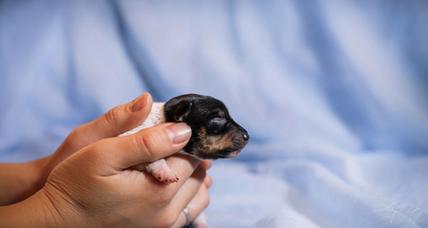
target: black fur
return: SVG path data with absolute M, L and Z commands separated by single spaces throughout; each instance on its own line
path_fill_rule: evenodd
M 184 122 L 190 126 L 192 130 L 192 136 L 189 142 L 184 149 L 184 151 L 202 159 L 206 159 L 229 158 L 237 155 L 242 148 L 248 143 L 249 136 L 246 130 L 239 125 L 231 118 L 225 105 L 220 101 L 212 97 L 195 94 L 186 94 L 171 99 L 165 103 L 164 109 L 166 122 Z M 238 151 L 234 153 L 231 152 Z

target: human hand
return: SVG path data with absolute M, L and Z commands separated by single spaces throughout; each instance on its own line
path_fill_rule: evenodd
M 104 139 L 81 150 L 57 166 L 50 175 L 44 188 L 39 193 L 39 197 L 49 205 L 50 210 L 60 221 L 57 225 L 63 224 L 92 226 L 96 225 L 107 226 L 118 225 L 152 227 L 168 227 L 174 224 L 184 207 L 188 204 L 198 191 L 206 175 L 205 169 L 198 166 L 199 161 L 187 156 L 179 156 L 168 158 L 167 163 L 176 172 L 180 179 L 176 184 L 164 185 L 159 183 L 150 175 L 128 168 L 146 162 L 151 162 L 170 155 L 184 147 L 190 137 L 190 129 L 185 125 L 168 123 L 144 130 L 131 136 Z M 204 198 L 208 198 L 207 193 Z
M 76 128 L 69 134 L 61 145 L 52 155 L 36 160 L 23 163 L 4 163 L 0 164 L 0 189 L 3 189 L 0 193 L 0 205 L 6 205 L 18 202 L 27 198 L 42 188 L 50 172 L 62 161 L 75 152 L 92 143 L 104 138 L 113 137 L 137 126 L 144 121 L 150 112 L 152 101 L 150 94 L 146 93 L 131 102 L 117 106 L 98 118 L 88 123 L 82 125 Z
M 116 136 L 141 124 L 146 118 L 150 112 L 152 101 L 150 94 L 146 93 L 126 104 L 123 104 L 113 108 L 98 118 L 88 123 L 82 125 L 74 129 L 66 138 L 56 151 L 52 155 L 32 161 L 23 163 L 8 163 L 0 164 L 0 189 L 3 189 L 0 193 L 0 205 L 6 205 L 18 202 L 27 198 L 42 188 L 50 172 L 62 161 L 75 152 L 90 144 L 102 139 Z
M 47 160 L 41 169 L 40 181 L 44 184 L 49 174 L 58 164 L 77 151 L 85 147 L 86 146 L 105 138 L 114 137 L 129 130 L 130 130 L 144 122 L 151 110 L 152 104 L 152 96 L 148 93 L 144 93 L 144 94 L 131 101 L 131 102 L 119 105 L 111 109 L 104 114 L 94 120 L 74 128 L 54 153 Z
M 61 159 L 51 159 L 59 164 L 50 175 L 44 188 L 29 199 L 17 205 L 13 205 L 13 208 L 19 208 L 26 204 L 25 208 L 38 208 L 37 211 L 54 215 L 45 217 L 54 219 L 45 219 L 45 224 L 64 225 L 105 225 L 120 224 L 125 221 L 130 225 L 146 226 L 169 225 L 179 226 L 184 225 L 183 216 L 179 216 L 183 208 L 191 201 L 193 219 L 208 205 L 208 196 L 207 189 L 210 185 L 211 180 L 207 177 L 204 185 L 201 184 L 205 176 L 205 170 L 210 162 L 205 162 L 189 177 L 199 162 L 189 157 L 181 156 L 168 157 L 167 162 L 171 168 L 175 169 L 180 178 L 179 183 L 168 186 L 160 185 L 149 175 L 128 168 L 142 162 L 149 162 L 171 154 L 181 149 L 187 142 L 189 135 L 185 137 L 181 134 L 183 141 L 177 143 L 167 137 L 178 125 L 169 123 L 142 131 L 135 135 L 126 137 L 110 138 L 103 133 L 107 131 L 86 131 L 85 127 L 93 125 L 100 127 L 113 125 L 102 123 L 105 116 L 101 118 L 75 130 L 53 156 Z M 86 141 L 89 145 L 61 163 L 59 161 L 74 153 L 71 148 L 84 147 L 86 143 L 72 142 L 83 135 L 87 135 Z M 113 115 L 115 120 L 119 119 L 121 111 L 117 109 Z M 107 137 L 90 145 L 91 135 L 93 139 Z M 119 135 L 121 131 L 112 130 L 111 135 Z M 133 128 L 135 124 L 130 123 L 128 128 Z M 123 131 L 128 131 L 127 127 L 123 127 Z M 112 124 L 116 126 L 126 126 L 118 124 Z M 180 128 L 187 128 L 181 124 Z M 136 125 L 140 122 L 135 121 Z

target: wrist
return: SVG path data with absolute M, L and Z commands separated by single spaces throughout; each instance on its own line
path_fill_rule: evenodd
M 24 163 L 6 163 L 0 164 L 0 205 L 9 205 L 23 200 L 34 194 L 36 192 L 42 187 L 46 178 L 43 177 L 43 168 L 45 164 L 48 160 L 48 158 L 44 158 L 42 159 L 36 160 Z
M 43 187 L 48 175 L 49 175 L 49 171 L 47 170 L 47 166 L 51 156 L 48 156 L 37 160 L 31 161 L 27 163 L 26 164 L 27 169 L 32 173 L 31 180 L 30 178 L 32 189 L 30 190 L 31 192 L 30 196 L 31 195 L 39 190 Z
M 66 197 L 57 192 L 44 188 L 35 193 L 35 194 L 20 202 L 6 206 L 0 207 L 0 227 L 91 227 L 90 220 L 86 219 L 82 210 L 81 210 Z
M 0 227 L 55 227 L 56 224 L 60 224 L 59 217 L 55 213 L 43 199 L 37 193 L 26 199 L 17 203 L 11 205 L 0 207 Z
M 89 221 L 86 217 L 83 208 L 76 204 L 76 202 L 66 195 L 59 191 L 51 185 L 47 184 L 39 191 L 34 195 L 35 201 L 43 210 L 43 216 L 48 217 L 44 220 L 47 227 L 89 227 Z

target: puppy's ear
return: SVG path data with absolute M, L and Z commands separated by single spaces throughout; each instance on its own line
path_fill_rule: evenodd
M 177 98 L 172 99 L 166 103 L 164 107 L 166 120 L 169 122 L 171 121 L 176 122 L 183 121 L 187 118 L 191 111 L 193 104 L 193 103 L 192 99 L 181 98 L 177 97 Z

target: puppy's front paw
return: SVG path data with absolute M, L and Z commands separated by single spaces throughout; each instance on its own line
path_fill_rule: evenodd
M 164 184 L 168 184 L 173 183 L 178 181 L 179 179 L 175 173 L 172 170 L 168 169 L 159 169 L 161 170 L 157 170 L 151 174 L 158 180 L 158 181 L 164 183 Z
M 164 159 L 160 159 L 147 165 L 145 168 L 147 172 L 151 173 L 159 182 L 166 184 L 177 182 L 179 179 L 175 173 L 171 170 Z

